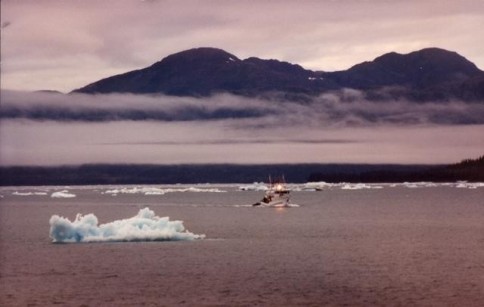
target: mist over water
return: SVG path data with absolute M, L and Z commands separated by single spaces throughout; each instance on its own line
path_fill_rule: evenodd
M 386 124 L 484 124 L 484 104 L 457 101 L 416 102 L 388 97 L 376 101 L 368 100 L 363 92 L 353 89 L 344 89 L 325 93 L 318 96 L 308 96 L 302 95 L 296 100 L 290 100 L 278 93 L 267 93 L 262 96 L 251 98 L 226 94 L 221 94 L 199 98 L 156 95 L 118 94 L 73 94 L 65 95 L 56 93 L 3 91 L 2 96 L 2 108 L 0 112 L 0 119 L 11 119 L 52 120 L 64 122 L 76 121 L 87 122 L 122 121 L 130 120 L 137 121 L 206 121 L 226 119 L 248 119 L 246 126 L 277 125 L 276 118 L 292 124 L 304 124 L 310 126 Z M 385 88 L 379 93 L 384 96 Z
M 283 100 L 276 93 L 272 96 L 249 98 L 224 94 L 201 98 L 122 94 L 100 95 L 33 93 L 2 91 L 2 107 L 0 111 L 0 165 L 51 165 L 97 163 L 132 163 L 165 164 L 202 163 L 388 163 L 454 163 L 463 159 L 480 157 L 484 146 L 484 107 L 483 103 L 443 102 L 416 103 L 402 100 L 368 101 L 358 90 L 344 90 L 321 95 L 299 102 Z

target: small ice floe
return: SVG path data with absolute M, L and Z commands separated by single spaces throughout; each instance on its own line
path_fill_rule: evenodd
M 403 184 L 404 187 L 409 188 L 419 188 L 423 186 L 419 183 L 415 183 L 405 182 Z
M 140 210 L 136 216 L 127 219 L 117 220 L 109 223 L 98 225 L 98 218 L 93 214 L 84 215 L 78 214 L 72 223 L 69 219 L 54 214 L 50 219 L 50 237 L 54 242 L 61 243 L 94 242 L 118 242 L 141 241 L 167 241 L 188 240 L 203 239 L 205 235 L 194 234 L 185 230 L 182 221 L 170 221 L 168 217 L 157 217 L 154 212 L 148 208 L 145 208 Z
M 455 187 L 458 188 L 475 189 L 482 187 L 484 187 L 484 183 L 478 182 L 474 182 L 470 183 L 465 181 L 458 181 L 460 182 L 456 182 Z
M 341 189 L 346 190 L 354 190 L 373 189 L 382 189 L 383 187 L 379 185 L 372 185 L 360 183 L 354 184 L 346 183 L 341 186 Z
M 422 188 L 435 187 L 439 186 L 435 183 L 431 182 L 404 182 L 403 185 L 404 187 L 411 188 Z
M 143 194 L 146 195 L 163 195 L 166 194 L 162 191 L 147 191 Z
M 21 196 L 33 196 L 31 195 L 39 196 L 43 196 L 48 194 L 45 192 L 22 192 L 16 191 L 12 193 L 12 195 Z
M 62 190 L 64 191 L 60 191 L 52 193 L 51 196 L 53 198 L 72 198 L 76 197 L 76 195 L 71 193 L 70 194 L 68 190 Z
M 103 194 L 114 194 L 112 195 L 121 194 L 135 194 L 156 195 L 163 195 L 164 193 L 165 192 L 161 189 L 153 187 L 126 187 L 124 188 L 114 189 L 103 192 Z
M 107 190 L 101 194 L 110 194 L 114 195 L 121 194 L 133 194 L 156 195 L 163 195 L 167 193 L 184 192 L 196 192 L 217 193 L 226 192 L 215 188 L 197 188 L 193 187 L 183 188 L 165 188 L 165 189 L 153 187 L 126 187 L 122 188 Z
M 265 183 L 261 182 L 254 182 L 253 184 L 245 185 L 239 187 L 239 190 L 244 191 L 265 191 L 269 188 L 268 187 Z
M 309 182 L 305 184 L 301 187 L 301 190 L 306 191 L 321 191 L 325 189 L 331 188 L 335 185 L 333 184 L 322 181 L 320 182 Z
M 219 188 L 202 188 L 190 187 L 188 188 L 182 188 L 168 189 L 164 189 L 165 193 L 171 193 L 180 192 L 185 193 L 183 192 L 202 193 L 225 193 L 226 191 L 218 189 Z

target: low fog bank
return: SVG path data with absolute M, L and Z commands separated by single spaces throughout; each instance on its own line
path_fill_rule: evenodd
M 200 98 L 157 95 L 109 94 L 101 95 L 71 94 L 66 95 L 58 93 L 2 91 L 1 119 L 19 119 L 96 122 L 125 120 L 140 121 L 146 120 L 161 121 L 203 121 L 235 118 L 240 119 L 255 119 L 260 124 L 281 120 L 287 123 L 302 123 L 314 125 L 340 125 L 395 124 L 484 124 L 484 104 L 455 101 L 425 102 L 427 103 L 390 99 L 391 95 L 385 95 L 385 90 L 380 91 L 378 101 L 368 100 L 364 93 L 353 89 L 346 89 L 339 91 L 329 92 L 316 97 L 310 96 L 287 97 L 281 93 L 268 93 L 261 97 L 252 98 L 223 94 Z
M 286 101 L 276 94 L 265 98 L 247 98 L 223 94 L 207 98 L 128 95 L 72 95 L 2 91 L 0 130 L 0 165 L 8 166 L 47 165 L 77 165 L 91 163 L 130 164 L 217 164 L 224 163 L 247 164 L 329 163 L 444 164 L 482 155 L 484 146 L 484 105 L 458 102 L 415 103 L 406 101 L 366 101 L 358 91 L 346 90 L 336 93 L 328 93 L 307 101 Z
M 308 163 L 381 163 L 414 164 L 446 164 L 482 155 L 484 146 L 484 125 L 468 125 L 446 126 L 437 125 L 318 128 L 299 125 L 267 126 L 256 128 L 244 128 L 244 120 L 188 122 L 121 121 L 96 123 L 17 120 L 1 120 L 0 125 L 0 165 L 76 165 L 89 163 L 140 164 L 215 164 L 226 163 L 249 164 Z

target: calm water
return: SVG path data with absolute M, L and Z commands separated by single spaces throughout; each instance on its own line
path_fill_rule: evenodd
M 0 189 L 0 306 L 178 306 L 222 305 L 227 306 L 320 306 L 324 305 L 379 306 L 484 306 L 484 185 L 446 184 L 448 185 L 420 185 L 325 186 L 322 191 L 294 191 L 291 199 L 301 207 L 282 209 L 248 207 L 262 197 L 261 191 L 238 191 L 238 185 L 199 186 L 184 192 L 185 186 L 171 186 L 127 187 L 130 193 L 119 193 L 120 187 L 95 186 L 89 187 L 20 187 Z M 54 213 L 73 220 L 77 213 L 94 213 L 101 223 L 132 217 L 143 207 L 149 207 L 159 216 L 168 216 L 173 220 L 181 220 L 190 232 L 207 235 L 205 239 L 193 241 L 53 244 L 49 236 L 49 219 Z M 52 198 L 52 194 L 59 191 L 76 196 L 71 198 Z M 150 192 L 166 192 L 162 195 L 144 195 Z

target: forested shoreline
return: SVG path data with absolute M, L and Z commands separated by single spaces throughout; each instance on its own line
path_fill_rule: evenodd
M 50 167 L 32 166 L 22 166 L 0 167 L 0 186 L 52 185 L 124 184 L 165 184 L 188 183 L 192 184 L 201 183 L 238 183 L 267 182 L 269 176 L 284 176 L 287 182 L 296 183 L 322 181 L 335 183 L 340 182 L 361 182 L 365 183 L 380 182 L 410 182 L 429 181 L 438 182 L 469 181 L 473 182 L 484 181 L 484 155 L 477 159 L 469 159 L 452 165 L 409 165 L 387 164 L 287 164 L 261 165 L 209 164 L 157 165 L 136 165 L 92 164 L 73 166 L 54 166 Z

